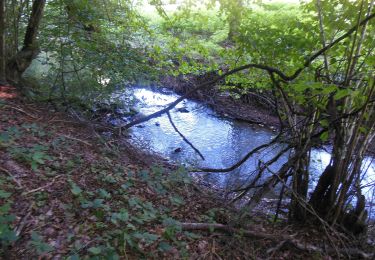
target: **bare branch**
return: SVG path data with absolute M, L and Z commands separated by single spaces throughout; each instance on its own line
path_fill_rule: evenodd
M 370 20 L 375 17 L 375 13 L 374 13 L 367 17 L 358 24 L 353 27 L 343 35 L 328 45 L 318 51 L 307 59 L 302 67 L 295 71 L 294 75 L 288 76 L 278 69 L 270 66 L 259 64 L 250 64 L 244 65 L 229 71 L 219 76 L 212 80 L 203 83 L 193 88 L 185 94 L 169 104 L 164 108 L 156 112 L 142 118 L 133 121 L 122 127 L 127 129 L 133 126 L 147 121 L 153 118 L 156 118 L 169 111 L 175 107 L 179 103 L 183 100 L 188 97 L 193 93 L 200 89 L 213 85 L 231 75 L 251 68 L 255 68 L 266 71 L 271 74 L 277 74 L 282 80 L 287 81 L 291 81 L 297 78 L 304 69 L 310 66 L 310 65 L 315 59 L 340 42 L 344 39 L 348 37 L 355 31 L 358 26 L 362 26 Z
M 271 141 L 265 144 L 259 146 L 253 149 L 249 152 L 240 160 L 236 163 L 229 167 L 225 168 L 217 169 L 219 168 L 201 168 L 193 171 L 196 172 L 213 172 L 217 173 L 221 172 L 221 173 L 225 172 L 229 172 L 234 170 L 240 166 L 246 161 L 253 155 L 263 149 L 268 147 L 273 144 L 278 140 L 280 135 L 279 135 L 276 137 Z
M 171 116 L 168 110 L 167 114 L 169 121 L 174 129 L 188 145 L 203 159 L 201 160 L 205 160 L 204 156 L 202 154 L 188 139 L 178 130 L 176 126 L 172 120 Z

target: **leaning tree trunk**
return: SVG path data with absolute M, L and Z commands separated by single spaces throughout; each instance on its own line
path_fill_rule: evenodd
M 45 4 L 47 0 L 33 0 L 32 11 L 29 19 L 28 24 L 26 31 L 22 49 L 18 52 L 8 61 L 7 66 L 7 78 L 14 82 L 18 82 L 20 79 L 23 73 L 30 65 L 32 61 L 37 55 L 39 53 L 39 49 L 37 43 L 37 38 L 38 30 L 43 14 Z
M 6 82 L 6 63 L 5 44 L 5 0 L 0 0 L 0 84 Z
M 354 86 L 360 88 L 363 94 L 367 99 L 360 109 L 356 111 L 356 107 L 354 102 L 348 98 L 341 100 L 331 102 L 330 106 L 335 106 L 333 110 L 337 111 L 339 106 L 345 109 L 340 116 L 333 116 L 337 113 L 331 113 L 331 125 L 334 126 L 330 135 L 334 136 L 333 143 L 332 159 L 321 176 L 315 189 L 311 196 L 310 203 L 320 217 L 332 224 L 338 223 L 344 228 L 354 234 L 359 234 L 366 230 L 366 223 L 367 213 L 365 209 L 365 198 L 362 194 L 360 185 L 361 173 L 361 168 L 365 153 L 375 134 L 375 107 L 373 103 L 375 96 L 375 82 L 367 81 L 362 81 Z M 348 211 L 349 199 L 351 193 L 357 197 L 356 204 L 353 210 Z M 351 115 L 346 117 L 342 115 Z

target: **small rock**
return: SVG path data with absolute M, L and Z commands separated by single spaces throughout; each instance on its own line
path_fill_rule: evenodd
M 183 113 L 189 113 L 189 109 L 188 111 L 185 107 L 181 108 L 178 108 L 177 111 Z
M 182 151 L 182 148 L 178 147 L 180 148 L 177 148 L 173 151 L 176 153 L 178 153 Z
M 145 125 L 136 125 L 137 128 L 145 128 Z
M 160 123 L 158 122 L 155 123 L 156 126 L 160 126 Z

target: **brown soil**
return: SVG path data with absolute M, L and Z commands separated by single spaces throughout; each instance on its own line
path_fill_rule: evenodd
M 175 166 L 167 164 L 159 158 L 145 154 L 132 147 L 122 139 L 104 138 L 93 124 L 78 121 L 66 113 L 57 111 L 45 104 L 38 104 L 26 101 L 13 87 L 0 88 L 0 134 L 6 133 L 14 135 L 13 139 L 0 142 L 0 190 L 10 193 L 10 197 L 0 197 L 0 205 L 11 204 L 11 214 L 15 216 L 10 226 L 19 233 L 18 240 L 0 249 L 0 258 L 9 259 L 64 259 L 70 255 L 85 257 L 93 256 L 100 246 L 112 246 L 122 259 L 177 259 L 184 258 L 184 250 L 190 259 L 260 259 L 264 258 L 279 259 L 332 259 L 329 254 L 335 257 L 335 252 L 323 253 L 308 249 L 296 249 L 290 242 L 276 239 L 289 234 L 303 244 L 314 244 L 323 249 L 322 243 L 339 242 L 333 235 L 325 233 L 318 227 L 301 228 L 297 226 L 288 226 L 282 219 L 275 223 L 269 220 L 273 217 L 259 212 L 237 222 L 238 212 L 196 185 L 183 182 L 169 181 L 169 177 L 175 170 Z M 201 236 L 195 238 L 189 233 L 176 230 L 168 239 L 166 226 L 158 219 L 152 219 L 141 224 L 133 222 L 134 229 L 127 227 L 126 223 L 119 225 L 111 221 L 111 214 L 127 207 L 130 217 L 138 216 L 140 208 L 128 206 L 128 201 L 133 198 L 137 198 L 143 203 L 150 202 L 159 210 L 169 208 L 165 212 L 169 217 L 182 222 L 214 222 L 253 231 L 258 234 L 268 234 L 269 238 L 255 236 L 251 237 L 244 236 L 239 233 L 224 233 L 213 231 L 194 231 Z M 104 208 L 83 208 L 81 199 L 88 199 L 102 189 L 110 194 L 104 200 Z M 158 238 L 150 244 L 141 239 L 135 241 L 137 249 L 122 241 L 121 237 L 132 232 L 154 234 Z M 41 239 L 40 244 L 47 245 L 54 250 L 38 254 L 35 240 L 31 239 L 33 232 L 38 233 Z M 37 168 L 32 167 L 33 160 L 29 153 L 35 146 L 42 147 L 43 158 L 39 158 Z M 159 193 L 149 182 L 162 184 L 168 187 L 166 194 Z M 156 174 L 152 167 L 155 163 L 161 165 L 165 174 L 152 177 Z M 157 248 L 166 241 L 172 246 L 167 250 L 161 251 Z M 186 203 L 176 203 L 170 200 L 178 195 Z M 121 236 L 108 238 L 109 234 L 117 234 L 122 229 L 125 233 Z M 133 185 L 126 188 L 124 193 L 119 192 L 128 181 Z M 150 179 L 146 180 L 142 177 L 145 171 L 150 172 Z M 76 184 L 81 190 L 73 189 Z

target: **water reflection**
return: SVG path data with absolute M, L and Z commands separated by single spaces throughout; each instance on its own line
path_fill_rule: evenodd
M 173 129 L 166 115 L 156 118 L 144 123 L 144 127 L 132 129 L 132 141 L 136 144 L 152 150 L 172 160 L 202 167 L 221 168 L 230 166 L 242 158 L 250 150 L 269 141 L 275 137 L 275 133 L 267 129 L 232 120 L 221 118 L 214 113 L 211 109 L 196 102 L 188 100 L 179 104 L 170 113 L 173 120 L 178 129 L 182 132 L 205 157 L 204 161 L 191 149 Z M 232 172 L 226 173 L 205 174 L 201 176 L 207 184 L 226 190 L 235 188 L 249 182 L 253 175 L 251 175 L 257 168 L 259 160 L 264 162 L 272 158 L 282 150 L 283 146 L 279 145 L 260 153 L 256 154 L 240 167 Z M 132 90 L 135 98 L 137 110 L 146 115 L 158 111 L 162 107 L 177 99 L 178 95 L 171 93 L 163 94 L 143 88 L 136 88 Z M 331 157 L 328 146 L 328 151 L 317 149 L 312 151 L 311 158 L 311 173 L 310 190 L 315 186 L 320 174 L 328 164 Z M 371 158 L 366 158 L 363 165 L 364 177 L 362 183 L 375 183 L 375 164 Z M 269 167 L 273 171 L 277 171 L 287 160 L 287 154 Z M 374 191 L 372 187 L 366 186 L 363 190 L 368 199 L 372 199 Z M 176 148 L 181 148 L 181 152 L 175 152 Z

